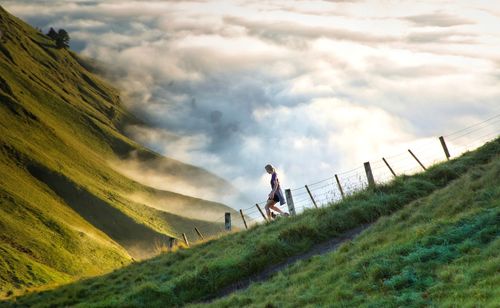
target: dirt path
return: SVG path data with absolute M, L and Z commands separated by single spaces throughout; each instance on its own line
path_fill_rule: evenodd
M 203 302 L 208 303 L 219 298 L 226 296 L 234 292 L 246 289 L 250 284 L 263 281 L 269 279 L 274 274 L 278 272 L 300 260 L 304 260 L 316 255 L 321 255 L 336 250 L 340 244 L 352 239 L 372 224 L 366 224 L 346 232 L 325 242 L 316 245 L 308 251 L 302 254 L 291 257 L 280 263 L 272 265 L 260 272 L 232 284 L 224 288 L 218 293 Z

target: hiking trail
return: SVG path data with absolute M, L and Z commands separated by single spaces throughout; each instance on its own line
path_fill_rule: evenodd
M 233 283 L 223 288 L 216 294 L 205 299 L 202 303 L 209 303 L 215 300 L 229 295 L 234 292 L 243 290 L 249 287 L 252 283 L 259 282 L 269 279 L 273 275 L 300 260 L 305 260 L 317 255 L 322 255 L 336 250 L 341 244 L 354 238 L 372 224 L 365 224 L 345 232 L 324 242 L 315 245 L 308 251 L 298 255 L 292 256 L 280 263 L 271 265 L 260 272 L 249 277 Z

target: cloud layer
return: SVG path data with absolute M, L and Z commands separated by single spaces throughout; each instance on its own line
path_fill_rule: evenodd
M 266 197 L 269 183 L 262 167 L 268 163 L 276 164 L 285 187 L 296 187 L 380 157 L 435 136 L 456 130 L 497 112 L 500 95 L 500 59 L 494 51 L 500 49 L 499 4 L 481 2 L 456 1 L 444 7 L 439 1 L 401 2 L 397 7 L 385 1 L 276 1 L 269 3 L 254 1 L 44 1 L 16 1 L 2 4 L 11 12 L 46 30 L 50 26 L 67 28 L 72 38 L 72 47 L 82 53 L 106 63 L 128 106 L 151 123 L 152 127 L 129 127 L 128 132 L 132 137 L 165 155 L 206 168 L 231 181 L 252 200 L 258 201 Z

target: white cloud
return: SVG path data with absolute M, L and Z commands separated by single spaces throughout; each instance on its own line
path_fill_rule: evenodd
M 414 23 L 415 25 L 425 27 L 431 26 L 440 27 L 448 27 L 457 26 L 461 25 L 474 24 L 474 22 L 468 19 L 458 16 L 445 13 L 438 11 L 434 11 L 436 12 L 426 14 L 422 14 L 409 16 L 402 18 Z
M 284 187 L 297 187 L 344 170 L 362 166 L 363 162 L 402 152 L 403 156 L 394 159 L 395 169 L 416 165 L 405 152 L 408 147 L 417 148 L 430 144 L 425 161 L 440 153 L 433 136 L 456 130 L 495 112 L 500 98 L 498 50 L 500 46 L 499 5 L 492 2 L 477 2 L 473 8 L 466 0 L 449 3 L 445 8 L 434 1 L 404 1 L 396 6 L 384 1 L 276 1 L 271 3 L 258 1 L 99 1 L 91 2 L 69 1 L 24 1 L 6 1 L 5 8 L 39 27 L 67 27 L 78 50 L 105 63 L 113 73 L 127 105 L 153 125 L 154 129 L 131 127 L 128 132 L 139 141 L 166 155 L 206 168 L 226 178 L 255 201 L 266 198 L 269 183 L 262 167 L 269 162 L 277 165 Z M 377 172 L 386 170 L 379 160 Z M 452 141 L 452 147 L 460 148 L 459 141 Z M 235 204 L 235 208 L 251 206 Z

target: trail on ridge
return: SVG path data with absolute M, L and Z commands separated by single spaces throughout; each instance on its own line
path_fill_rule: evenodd
M 336 237 L 330 239 L 322 243 L 316 245 L 311 249 L 305 253 L 293 256 L 280 263 L 271 265 L 262 271 L 251 276 L 229 285 L 216 294 L 205 300 L 204 303 L 208 303 L 216 299 L 227 296 L 234 292 L 248 288 L 252 283 L 259 282 L 269 279 L 273 275 L 300 260 L 308 259 L 316 255 L 322 255 L 334 251 L 344 242 L 351 240 L 371 225 L 371 224 L 365 224 L 345 232 Z

